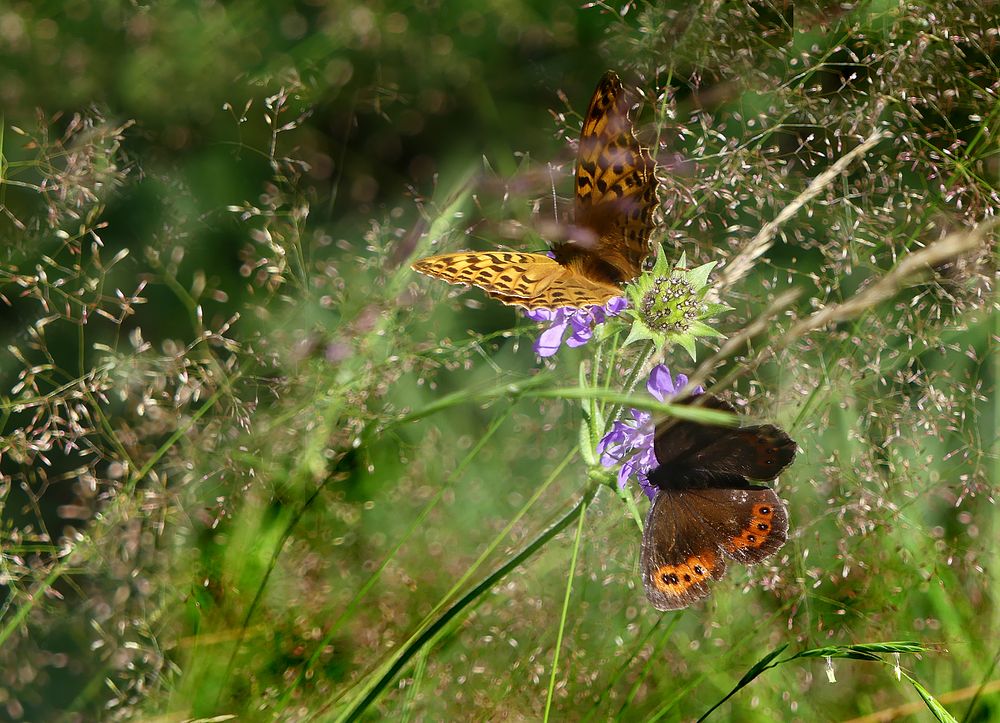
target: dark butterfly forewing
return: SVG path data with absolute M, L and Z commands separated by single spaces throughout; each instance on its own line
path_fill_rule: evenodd
M 665 420 L 657 426 L 654 439 L 654 452 L 659 466 L 649 477 L 657 487 L 712 486 L 717 479 L 734 475 L 760 481 L 774 479 L 794 458 L 796 444 L 784 431 L 774 425 L 764 425 L 736 428 L 690 421 Z M 733 406 L 717 398 L 707 395 L 702 407 L 735 413 Z M 690 397 L 678 403 L 689 404 L 699 397 Z
M 773 480 L 793 461 L 797 447 L 796 443 L 781 429 L 773 425 L 767 424 L 731 430 L 724 438 L 705 450 L 693 460 L 694 464 L 714 465 L 729 469 L 752 480 L 762 481 Z
M 720 431 L 730 429 L 727 427 L 673 418 L 669 418 L 656 425 L 654 437 L 654 451 L 658 464 L 686 467 L 688 458 L 718 439 Z M 680 405 L 691 405 L 697 398 L 699 406 L 708 409 L 726 412 L 735 415 L 736 411 L 730 404 L 712 395 L 697 395 L 678 400 L 671 400 L 671 404 Z

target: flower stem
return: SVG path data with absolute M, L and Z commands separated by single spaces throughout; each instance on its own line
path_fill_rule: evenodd
M 653 342 L 648 340 L 643 343 L 640 354 L 636 361 L 627 378 L 623 390 L 625 394 L 631 394 L 634 390 L 641 372 L 654 352 L 654 346 Z M 620 418 L 624 410 L 624 405 L 618 404 L 613 409 L 607 420 L 605 433 L 609 430 L 612 424 Z

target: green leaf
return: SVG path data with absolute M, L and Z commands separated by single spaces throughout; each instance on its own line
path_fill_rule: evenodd
M 602 431 L 605 429 L 605 419 L 604 414 L 600 406 L 595 404 L 591 424 L 593 445 L 596 451 L 596 446 L 600 439 Z
M 787 646 L 779 647 L 754 664 L 727 695 L 719 700 L 698 719 L 699 723 L 707 718 L 724 703 L 766 670 L 800 659 L 813 658 L 844 658 L 889 664 L 879 653 L 924 652 L 931 649 L 921 643 L 908 641 L 898 642 L 866 643 L 849 645 L 827 646 L 802 651 L 781 660 L 776 660 Z M 896 672 L 909 680 L 937 720 L 943 723 L 957 723 L 948 711 L 927 691 L 916 681 L 896 667 Z
M 670 267 L 665 254 L 661 248 L 658 253 L 654 264 L 650 272 L 639 277 L 640 280 L 664 276 L 670 272 Z
M 754 664 L 741 679 L 733 691 L 735 692 L 749 683 L 770 667 L 773 660 L 779 656 L 789 645 L 785 644 L 780 646 L 766 655 Z
M 597 464 L 593 439 L 594 421 L 587 409 L 588 400 L 583 400 L 583 420 L 579 428 L 579 438 L 578 442 L 580 450 L 581 456 L 587 465 L 590 466 Z
M 855 644 L 848 646 L 853 650 L 874 653 L 915 653 L 930 652 L 933 648 L 916 641 L 890 641 L 892 642 Z
M 787 648 L 787 644 L 781 646 L 770 652 L 753 665 L 728 694 L 717 702 L 698 719 L 698 723 L 705 720 L 708 716 L 733 696 L 740 690 L 769 668 L 774 667 L 784 661 L 777 663 L 772 662 Z
M 725 335 L 712 327 L 698 320 L 690 322 L 688 333 L 689 334 L 695 337 L 708 337 L 725 338 Z
M 859 654 L 868 656 L 889 653 L 914 653 L 927 652 L 932 649 L 921 643 L 913 641 L 890 641 L 878 643 L 865 643 L 846 645 L 828 646 L 806 650 L 796 654 L 796 658 L 823 657 L 853 657 Z
M 594 341 L 600 342 L 612 336 L 621 332 L 626 318 L 625 316 L 614 317 L 608 318 L 606 323 L 597 325 L 594 331 Z
M 603 427 L 603 419 L 597 399 L 590 396 L 581 396 L 580 400 L 583 420 L 579 430 L 579 446 L 582 458 L 589 467 L 597 464 L 597 459 L 595 455 L 596 446 Z M 578 373 L 578 382 L 579 388 L 585 390 L 590 388 L 585 363 L 580 363 Z
M 687 351 L 693 361 L 696 361 L 696 356 L 695 341 L 694 337 L 689 334 L 683 334 L 675 336 L 674 339 L 675 343 L 679 345 Z
M 695 289 L 699 289 L 705 286 L 711 272 L 718 262 L 713 261 L 700 266 L 687 272 L 687 279 Z
M 659 414 L 664 414 L 683 419 L 696 421 L 708 424 L 727 426 L 735 425 L 738 420 L 737 416 L 718 410 L 708 409 L 695 405 L 682 405 L 660 402 L 647 393 L 630 394 L 604 389 L 569 387 L 567 388 L 552 388 L 524 392 L 525 396 L 540 398 L 552 398 L 569 399 L 592 398 L 618 405 L 630 406 Z
M 644 525 L 642 514 L 639 510 L 633 495 L 631 494 L 628 484 L 624 487 L 619 487 L 616 479 L 614 479 L 611 484 L 620 498 L 622 499 L 638 527 L 640 534 L 642 533 Z
M 733 307 L 723 303 L 707 303 L 704 307 L 704 311 L 700 314 L 699 318 L 708 318 L 717 316 L 722 313 L 733 309 Z
M 903 674 L 913 686 L 928 708 L 938 721 L 942 723 L 957 723 L 957 721 L 919 682 L 907 675 Z
M 628 336 L 623 343 L 623 347 L 637 341 L 648 340 L 652 340 L 655 342 L 661 343 L 663 342 L 657 339 L 644 324 L 640 322 L 637 322 L 632 325 Z
M 573 580 L 576 569 L 586 510 L 585 504 L 580 511 L 569 570 L 567 576 L 567 580 L 561 616 L 551 666 L 551 671 L 543 718 L 544 723 L 548 723 L 551 706 L 555 690 L 559 659 L 569 611 Z

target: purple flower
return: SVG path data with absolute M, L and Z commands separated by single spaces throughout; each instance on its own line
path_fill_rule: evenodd
M 652 500 L 658 489 L 648 481 L 648 472 L 657 465 L 654 449 L 654 426 L 651 413 L 633 408 L 628 411 L 631 417 L 614 422 L 611 429 L 600 441 L 597 448 L 601 463 L 606 469 L 620 464 L 618 479 L 619 487 L 623 488 L 630 477 L 635 477 L 646 495 Z M 687 375 L 680 374 L 672 378 L 668 367 L 660 363 L 651 371 L 647 385 L 648 392 L 659 401 L 665 401 L 683 388 L 688 382 Z M 693 390 L 693 394 L 701 394 L 704 390 L 700 385 Z
M 627 308 L 627 300 L 623 297 L 614 297 L 603 306 L 593 306 L 582 308 L 566 307 L 555 309 L 541 309 L 524 311 L 527 318 L 537 322 L 550 322 L 550 326 L 541 333 L 533 345 L 535 352 L 542 357 L 550 357 L 557 353 L 562 343 L 566 329 L 571 328 L 571 333 L 565 344 L 570 347 L 578 347 L 587 343 L 592 337 L 594 328 L 603 323 L 609 318 L 620 314 Z

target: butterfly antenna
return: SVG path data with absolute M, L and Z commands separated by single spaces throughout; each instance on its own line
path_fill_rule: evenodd
M 553 171 L 553 167 L 551 162 L 548 162 L 548 167 L 550 178 L 550 182 L 552 197 L 554 221 L 557 225 L 559 221 L 558 214 L 556 190 Z

